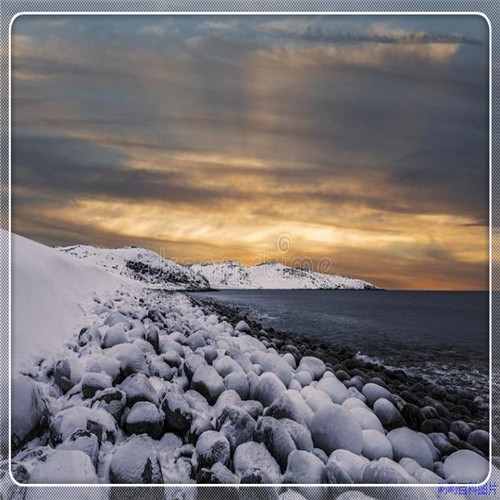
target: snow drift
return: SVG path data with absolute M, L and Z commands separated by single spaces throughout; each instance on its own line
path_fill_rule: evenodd
M 12 364 L 14 373 L 27 366 L 30 361 L 61 349 L 64 343 L 85 324 L 85 319 L 93 304 L 93 296 L 112 292 L 123 286 L 132 286 L 132 283 L 87 263 L 79 261 L 56 250 L 12 233 L 12 296 Z

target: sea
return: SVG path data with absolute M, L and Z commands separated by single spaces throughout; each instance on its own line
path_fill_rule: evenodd
M 489 391 L 489 292 L 468 292 L 360 290 L 223 290 L 215 292 L 199 292 L 195 294 L 197 298 L 208 298 L 237 307 L 245 312 L 264 326 L 314 338 L 324 344 L 346 345 L 356 350 L 359 356 L 367 360 L 403 369 L 412 374 L 419 375 L 443 386 L 468 387 L 487 399 Z

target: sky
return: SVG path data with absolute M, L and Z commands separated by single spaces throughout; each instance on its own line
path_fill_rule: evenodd
M 271 260 L 369 280 L 384 288 L 463 290 L 488 288 L 488 26 L 480 16 L 21 16 L 12 27 L 12 231 L 49 245 L 144 246 L 182 263 L 236 260 L 248 265 Z

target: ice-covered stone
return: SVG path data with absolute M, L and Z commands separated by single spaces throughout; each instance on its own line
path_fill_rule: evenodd
M 383 433 L 384 429 L 380 421 L 377 417 L 370 409 L 364 408 L 359 407 L 357 408 L 353 408 L 349 411 L 352 416 L 359 424 L 363 430 L 368 429 L 372 429 Z
M 283 383 L 287 387 L 292 379 L 294 371 L 284 359 L 276 353 L 270 352 L 254 351 L 251 356 L 251 362 L 259 364 L 262 368 L 263 372 L 270 372 L 276 375 Z
M 86 453 L 76 450 L 59 450 L 59 449 L 48 455 L 45 461 L 39 462 L 30 475 L 30 484 L 94 484 L 98 483 L 98 478 L 92 461 Z
M 291 452 L 288 458 L 288 463 L 283 480 L 285 483 L 306 484 L 318 484 L 326 482 L 326 477 L 325 466 L 323 462 L 313 454 L 309 452 L 301 450 L 296 450 Z
M 217 462 L 219 462 L 226 466 L 230 458 L 230 443 L 222 433 L 215 431 L 207 431 L 201 434 L 196 444 L 196 450 L 199 468 L 210 468 Z
M 106 411 L 100 408 L 92 408 L 73 406 L 60 411 L 50 420 L 50 428 L 51 438 L 54 443 L 58 443 L 65 440 L 78 430 L 87 430 L 93 433 L 98 437 L 99 441 L 104 441 L 109 440 L 114 442 L 116 436 L 117 428 L 115 419 Z
M 368 383 L 363 386 L 362 393 L 367 399 L 368 405 L 372 406 L 378 399 L 383 398 L 390 400 L 391 396 L 390 391 L 379 385 L 374 383 Z
M 305 356 L 301 358 L 297 371 L 305 371 L 309 372 L 314 380 L 319 380 L 323 375 L 326 369 L 326 366 L 324 362 L 318 358 L 310 356 Z
M 165 415 L 165 424 L 167 429 L 169 429 L 180 432 L 185 432 L 190 428 L 193 418 L 192 412 L 190 407 L 183 395 L 175 391 L 167 391 L 162 398 L 161 403 L 161 407 Z
M 358 484 L 362 482 L 364 468 L 369 464 L 369 460 L 367 458 L 344 449 L 337 449 L 330 456 L 327 464 L 327 468 L 332 463 L 339 465 L 349 476 L 353 482 Z
M 117 378 L 120 373 L 121 365 L 120 361 L 102 351 L 93 353 L 85 359 L 85 368 L 84 366 L 86 372 L 94 372 L 98 373 L 103 372 L 110 376 L 111 380 L 113 381 Z
M 202 468 L 199 472 L 197 478 L 197 484 L 236 484 L 239 482 L 239 478 L 228 468 L 220 462 L 216 462 L 211 468 Z M 234 497 L 234 500 L 238 498 L 237 493 Z
M 343 383 L 338 380 L 335 376 L 328 376 L 323 378 L 316 384 L 316 389 L 320 390 L 328 395 L 333 403 L 341 404 L 349 397 L 349 393 L 347 389 Z
M 126 405 L 126 397 L 125 393 L 117 388 L 113 387 L 97 392 L 92 399 L 91 404 L 91 408 L 101 408 L 109 412 L 118 422 Z
M 224 381 L 225 388 L 228 390 L 235 390 L 243 400 L 248 399 L 249 389 L 249 385 L 247 375 L 242 371 L 234 371 L 225 376 Z
M 213 366 L 219 375 L 224 378 L 231 373 L 236 372 L 242 372 L 242 369 L 238 363 L 233 359 L 229 356 L 225 355 L 217 359 L 213 362 Z
M 286 387 L 282 381 L 273 373 L 269 372 L 265 372 L 260 376 L 255 390 L 255 394 L 253 398 L 261 402 L 266 407 L 270 405 L 284 393 L 287 391 Z
M 120 362 L 120 370 L 124 375 L 141 372 L 146 372 L 147 370 L 146 356 L 136 345 L 129 343 L 125 343 L 116 345 L 103 351 L 108 355 L 114 358 Z
M 389 458 L 380 458 L 380 459 L 369 462 L 363 470 L 362 482 L 373 484 L 412 484 L 417 481 L 400 465 Z
M 156 405 L 147 401 L 139 401 L 135 403 L 126 417 L 125 424 L 125 428 L 129 434 L 147 434 L 156 439 L 160 438 L 163 433 L 164 419 L 164 415 L 162 411 L 158 409 Z
M 264 445 L 253 441 L 249 441 L 241 444 L 235 449 L 233 460 L 235 473 L 242 478 L 254 470 L 263 472 L 269 479 L 270 483 L 281 483 L 281 478 L 280 467 L 276 461 Z
M 279 421 L 272 417 L 260 417 L 258 421 L 254 434 L 254 441 L 263 443 L 277 461 L 283 472 L 286 468 L 289 454 L 296 449 L 296 445 L 286 427 Z
M 251 333 L 251 330 L 249 326 L 244 320 L 240 320 L 235 327 L 235 330 L 239 332 L 247 333 Z
M 393 430 L 387 435 L 387 439 L 391 442 L 393 449 L 394 459 L 398 461 L 404 457 L 412 458 L 422 466 L 432 471 L 433 461 L 433 456 L 429 445 L 422 435 L 406 427 L 402 427 Z
M 314 413 L 298 391 L 288 390 L 275 399 L 273 403 L 263 412 L 267 415 L 277 418 L 288 418 L 294 420 L 299 423 L 309 426 L 312 420 Z
M 102 348 L 110 348 L 116 345 L 126 343 L 128 342 L 127 331 L 127 327 L 125 323 L 117 323 L 112 326 L 106 330 L 102 343 Z
M 375 460 L 384 457 L 393 459 L 393 452 L 391 443 L 383 433 L 377 430 L 371 429 L 365 429 L 362 431 L 363 437 L 363 444 L 362 455 L 371 460 Z
M 204 365 L 199 367 L 198 367 L 193 376 L 191 384 L 192 389 L 201 393 L 210 403 L 214 403 L 225 388 L 224 383 L 222 378 L 212 366 L 208 365 Z
M 489 462 L 478 454 L 469 450 L 460 450 L 451 454 L 445 459 L 443 468 L 446 480 L 450 483 L 480 483 L 485 480 L 489 472 Z
M 47 407 L 38 384 L 30 378 L 23 375 L 18 375 L 13 379 L 11 388 L 12 394 L 11 419 L 11 437 L 14 450 L 25 442 L 25 441 L 33 436 L 46 419 L 48 415 Z
M 127 316 L 118 311 L 114 311 L 109 314 L 104 322 L 104 324 L 111 327 L 118 324 L 123 324 L 127 326 L 128 328 L 129 324 L 129 320 Z
M 311 372 L 303 370 L 299 371 L 297 371 L 294 376 L 294 377 L 301 385 L 303 387 L 310 385 L 312 383 L 313 379 Z
M 256 422 L 244 409 L 237 406 L 229 406 L 224 408 L 221 414 L 217 420 L 217 428 L 228 440 L 233 450 L 242 443 L 252 440 L 256 426 Z
M 382 397 L 377 399 L 373 405 L 373 409 L 376 416 L 377 416 L 384 427 L 389 430 L 405 425 L 404 420 L 399 411 L 393 404 L 393 403 L 384 397 Z
M 127 377 L 118 387 L 121 390 L 126 394 L 127 402 L 128 406 L 132 406 L 139 401 L 148 401 L 154 404 L 158 404 L 158 394 L 149 380 L 143 373 L 137 373 Z
M 357 454 L 361 453 L 363 445 L 362 430 L 358 423 L 352 417 L 348 411 L 338 405 L 331 407 L 326 406 L 322 408 L 317 412 L 312 420 L 310 428 L 314 444 L 329 454 L 336 449 L 345 449 Z
M 83 397 L 88 399 L 93 397 L 97 392 L 112 387 L 112 380 L 110 376 L 105 373 L 101 373 L 89 372 L 84 374 L 81 381 L 82 393 Z
M 99 450 L 99 442 L 97 436 L 89 431 L 79 429 L 69 436 L 57 449 L 62 450 L 77 450 L 87 454 L 91 460 L 93 465 L 97 466 Z
M 313 447 L 314 447 L 310 431 L 306 426 L 299 423 L 294 420 L 287 418 L 283 418 L 279 420 L 283 424 L 290 434 L 297 448 L 303 450 L 308 451 L 312 451 Z
M 331 408 L 333 405 L 331 398 L 323 391 L 321 391 L 314 387 L 310 386 L 305 386 L 301 391 L 301 395 L 308 405 L 313 411 L 315 413 L 326 406 Z
M 142 435 L 132 437 L 115 447 L 110 462 L 109 472 L 110 482 L 117 484 L 158 484 L 163 482 L 163 478 L 157 453 L 155 449 L 154 442 L 149 436 Z

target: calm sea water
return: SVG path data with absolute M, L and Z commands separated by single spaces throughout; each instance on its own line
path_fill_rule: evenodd
M 247 311 L 266 326 L 316 338 L 325 343 L 346 344 L 357 350 L 362 354 L 379 360 L 385 364 L 417 369 L 421 372 L 427 372 L 434 377 L 441 372 L 458 377 L 477 376 L 481 378 L 488 376 L 489 328 L 489 300 L 487 292 L 356 291 L 306 290 L 235 290 L 205 293 L 196 293 L 196 298 L 209 297 L 218 301 L 234 305 Z

